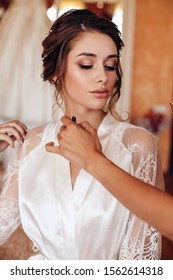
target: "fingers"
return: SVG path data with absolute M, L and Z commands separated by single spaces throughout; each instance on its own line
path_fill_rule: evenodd
M 49 143 L 47 143 L 45 147 L 47 152 L 52 152 L 50 153 L 58 154 L 64 157 L 71 162 L 75 163 L 81 167 L 84 165 L 88 158 L 88 156 L 102 151 L 101 145 L 95 128 L 91 126 L 88 122 L 76 123 L 72 121 L 69 117 L 63 116 L 61 120 L 63 124 L 60 129 L 59 133 L 57 134 L 58 146 L 55 146 L 53 142 Z
M 46 151 L 51 152 L 52 151 L 54 146 L 54 142 L 49 142 L 51 143 L 48 143 L 45 145 Z
M 65 128 L 69 126 L 70 125 L 75 125 L 73 126 L 78 125 L 68 117 L 67 116 L 63 116 L 61 119 L 61 120 L 63 124 L 63 129 L 59 132 L 62 132 L 64 129 Z M 79 126 L 89 133 L 96 133 L 96 130 L 87 122 L 85 121 L 81 123 L 78 123 Z
M 71 124 L 75 124 L 75 122 L 71 120 L 72 119 L 66 116 L 63 116 L 61 119 L 62 122 L 65 127 L 66 127 Z
M 11 139 L 13 138 L 5 134 L 1 133 L 0 134 L 0 151 L 3 151 L 7 146 L 8 148 L 8 144 L 11 148 L 14 148 L 14 139 Z
M 61 119 L 63 124 L 60 129 L 59 134 L 58 132 L 57 138 L 59 141 L 59 143 L 62 138 L 68 140 L 69 140 L 69 134 L 70 132 L 70 136 L 75 136 L 73 135 L 77 132 L 76 131 L 77 126 L 80 130 L 80 128 L 76 122 L 72 121 L 69 117 L 63 116 Z
M 47 152 L 56 153 L 56 154 L 60 154 L 60 147 L 58 146 L 54 146 L 54 142 L 49 142 L 51 143 L 47 143 L 45 146 Z
M 85 121 L 85 122 L 80 123 L 79 126 L 81 127 L 86 131 L 91 134 L 96 133 L 96 132 L 95 128 L 91 126 L 88 122 Z
M 15 127 L 10 126 L 6 126 L 8 127 L 5 127 L 5 132 L 4 134 L 10 137 L 14 136 L 14 139 L 12 140 L 18 140 L 16 141 L 21 142 L 22 138 L 26 137 L 25 136 L 25 134 L 18 131 Z
M 20 138 L 24 138 L 28 130 L 26 126 L 22 123 L 20 121 L 16 120 L 17 121 L 14 121 L 3 124 L 0 125 L 0 133 L 2 134 L 6 134 L 10 136 L 12 136 L 12 135 L 19 141 L 22 139 Z
M 62 153 L 61 144 L 60 145 L 62 138 L 63 131 L 64 132 L 66 130 L 67 126 L 71 125 L 71 124 L 75 125 L 75 122 L 70 119 L 69 117 L 65 116 L 64 115 L 61 119 L 61 120 L 63 124 L 60 129 L 59 133 L 57 134 L 57 138 L 60 146 L 54 146 L 54 142 L 47 143 L 45 146 L 46 151 L 48 152 L 55 153 L 61 155 L 62 155 L 63 151 Z
M 62 125 L 64 126 L 61 126 L 60 131 L 60 133 L 64 131 L 66 127 L 67 126 Z
M 17 128 L 20 132 L 20 130 L 23 131 L 21 130 L 27 131 L 28 130 L 26 125 L 21 122 L 17 120 L 13 120 L 15 121 L 11 121 L 0 125 L 0 128 L 3 127 L 9 126 L 16 127 L 16 130 Z
M 14 143 L 16 140 L 21 143 L 22 143 L 22 141 L 25 137 L 28 130 L 28 129 L 25 124 L 17 120 L 15 121 L 8 122 L 4 124 L 0 124 L 0 152 L 4 151 L 8 146 L 12 146 L 10 147 L 14 148 Z
M 15 129 L 17 129 L 22 133 L 24 130 L 25 132 L 29 130 L 28 129 L 26 125 L 18 120 L 15 121 L 11 121 L 13 122 L 8 123 L 8 126 L 13 126 L 17 128 Z

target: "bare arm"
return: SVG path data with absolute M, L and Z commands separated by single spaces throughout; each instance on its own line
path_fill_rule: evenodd
M 73 123 L 69 118 L 63 116 L 62 121 L 64 125 L 61 129 L 60 133 L 58 134 L 59 146 L 54 146 L 53 143 L 46 145 L 47 151 L 59 154 L 63 156 L 75 164 L 84 169 L 93 176 L 112 193 L 115 197 L 135 214 L 157 229 L 169 239 L 173 240 L 173 197 L 139 180 L 122 170 L 105 157 L 101 151 L 101 146 L 95 129 L 86 122 L 78 125 Z
M 102 155 L 101 156 L 97 155 L 92 162 L 92 159 L 88 167 L 88 172 L 98 179 L 111 193 L 136 215 L 159 230 L 163 234 L 170 239 L 173 240 L 173 197 L 141 181 L 130 175 L 116 166 Z

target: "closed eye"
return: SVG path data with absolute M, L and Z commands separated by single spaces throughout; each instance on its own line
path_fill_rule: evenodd
M 104 68 L 109 71 L 115 71 L 116 70 L 116 66 L 113 66 L 105 65 Z M 90 69 L 94 66 L 92 65 L 85 65 L 81 64 L 78 66 L 82 69 Z
M 82 69 L 90 69 L 94 66 L 92 65 L 87 65 L 81 64 L 78 66 Z
M 115 71 L 116 69 L 116 64 L 115 66 L 105 65 L 104 68 L 109 71 Z

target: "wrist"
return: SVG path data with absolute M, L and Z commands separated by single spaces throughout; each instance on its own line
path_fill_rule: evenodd
M 101 169 L 102 170 L 104 171 L 104 167 L 109 161 L 102 153 L 97 151 L 98 152 L 95 152 L 92 156 L 88 156 L 88 159 L 84 166 L 84 169 L 89 173 L 95 177 L 97 177 L 98 173 L 100 174 Z

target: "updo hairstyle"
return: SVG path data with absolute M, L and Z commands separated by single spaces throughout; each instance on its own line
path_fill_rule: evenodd
M 118 53 L 118 61 L 116 69 L 117 78 L 115 83 L 115 87 L 113 92 L 109 101 L 108 108 L 110 111 L 113 109 L 115 102 L 119 99 L 120 95 L 121 84 L 122 76 L 122 71 L 120 61 L 120 51 L 124 45 L 122 41 L 120 32 L 115 24 L 111 21 L 105 18 L 98 16 L 92 12 L 86 9 L 82 9 L 76 10 L 72 9 L 65 13 L 55 21 L 53 25 L 48 34 L 42 43 L 43 49 L 42 57 L 43 63 L 43 70 L 42 77 L 44 81 L 49 81 L 50 83 L 55 85 L 55 99 L 58 106 L 61 106 L 63 102 L 63 96 L 61 90 L 63 83 L 64 74 L 67 60 L 67 54 L 71 51 L 73 42 L 78 39 L 79 39 L 81 34 L 88 31 L 91 32 L 99 32 L 106 35 L 110 36 L 114 42 L 116 46 Z

